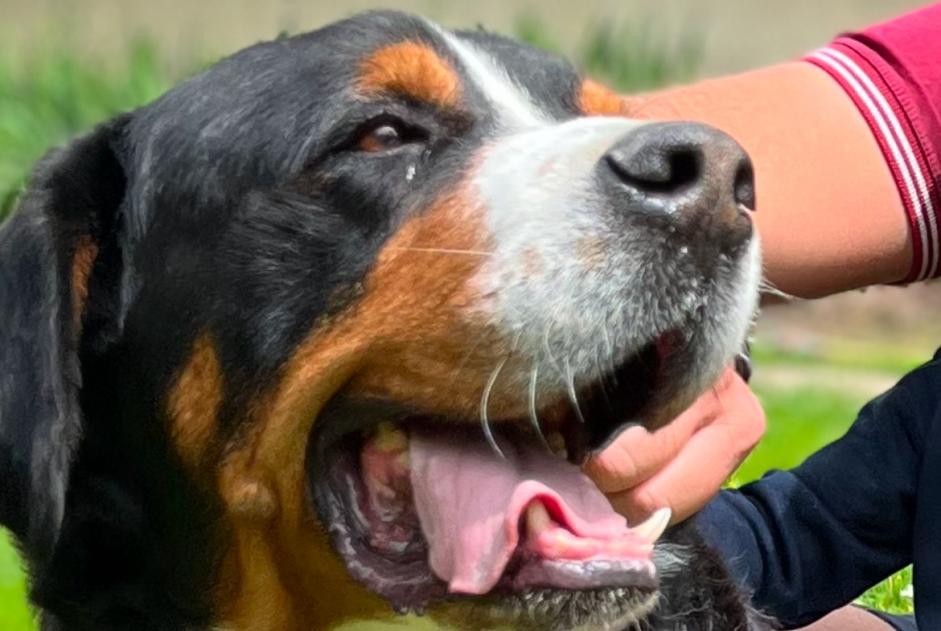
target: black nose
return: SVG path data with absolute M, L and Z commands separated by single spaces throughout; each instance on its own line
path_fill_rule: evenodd
M 647 124 L 630 132 L 614 145 L 603 157 L 601 169 L 618 207 L 628 212 L 642 212 L 663 219 L 681 235 L 697 241 L 704 240 L 719 246 L 722 251 L 732 254 L 748 242 L 752 233 L 752 222 L 749 215 L 755 206 L 754 177 L 750 159 L 738 143 L 725 133 L 703 124 L 676 122 Z

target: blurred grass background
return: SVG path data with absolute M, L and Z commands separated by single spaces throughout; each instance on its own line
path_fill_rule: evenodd
M 859 295 L 768 309 L 756 331 L 754 386 L 768 411 L 769 427 L 766 439 L 738 471 L 733 482 L 740 485 L 770 469 L 797 465 L 811 452 L 842 435 L 864 402 L 888 387 L 905 372 L 928 358 L 941 337 L 936 317 L 939 299 L 924 288 L 917 290 L 882 289 Z M 107 53 L 93 53 L 59 38 L 17 47 L 0 38 L 0 217 L 11 210 L 33 163 L 47 149 L 117 113 L 147 102 L 181 79 L 203 67 L 215 57 L 199 52 L 198 43 L 190 43 L 185 56 L 145 36 L 135 36 Z M 592 21 L 578 37 L 555 30 L 540 11 L 521 9 L 507 30 L 536 45 L 565 52 L 590 74 L 623 91 L 648 89 L 701 76 L 709 42 L 702 29 L 687 23 L 678 36 L 660 33 L 653 17 Z M 14 548 L 0 532 L 0 630 L 26 631 L 34 628 L 25 602 L 25 580 Z M 910 568 L 868 592 L 861 600 L 868 605 L 900 613 L 912 610 Z

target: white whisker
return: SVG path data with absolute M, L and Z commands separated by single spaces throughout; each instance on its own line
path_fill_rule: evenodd
M 574 378 L 568 358 L 563 361 L 565 362 L 566 376 L 566 382 L 569 398 L 573 406 L 577 418 L 580 423 L 584 424 L 585 420 L 579 405 L 575 385 Z
M 505 455 L 498 445 L 495 439 L 490 426 L 488 409 L 491 392 L 499 376 L 500 372 L 509 358 L 505 356 L 497 365 L 489 378 L 482 395 L 480 407 L 480 419 L 483 432 L 487 441 L 496 454 L 505 460 Z
M 547 359 L 551 365 L 555 368 L 556 372 L 561 373 L 560 367 L 552 353 L 550 338 L 553 322 L 551 319 L 547 324 L 543 340 L 543 344 Z
M 542 430 L 538 416 L 536 404 L 537 394 L 538 370 L 538 366 L 534 364 L 531 373 L 529 387 L 529 411 L 530 421 L 545 447 L 551 451 L 549 444 Z
M 608 372 L 615 388 L 619 385 L 615 374 L 616 368 L 616 361 L 613 344 L 610 337 L 606 320 L 602 320 L 602 325 L 601 329 L 603 340 L 605 344 L 605 349 L 608 360 Z
M 759 289 L 760 293 L 772 295 L 788 301 L 801 300 L 801 299 L 793 295 L 787 293 L 779 289 L 770 281 L 765 276 L 760 280 Z
M 607 409 L 613 409 L 611 403 L 607 390 L 607 378 L 606 373 L 603 367 L 599 349 L 595 346 L 594 360 L 596 372 L 596 378 L 598 387 L 605 402 Z M 613 375 L 614 370 L 610 371 Z
M 518 348 L 521 339 L 525 331 L 523 328 L 517 335 L 511 347 L 510 353 L 511 355 L 515 354 Z

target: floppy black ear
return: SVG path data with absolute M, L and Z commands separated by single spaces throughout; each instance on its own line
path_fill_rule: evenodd
M 79 399 L 82 377 L 78 351 L 82 333 L 82 315 L 87 298 L 89 278 L 98 262 L 102 240 L 112 240 L 126 184 L 118 150 L 126 120 L 120 117 L 77 140 L 66 148 L 53 151 L 36 166 L 30 187 L 13 216 L 0 227 L 0 523 L 12 529 L 30 560 L 42 562 L 53 549 L 62 522 L 71 464 L 84 424 Z

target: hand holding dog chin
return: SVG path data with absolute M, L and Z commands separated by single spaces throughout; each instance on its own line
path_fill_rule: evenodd
M 673 512 L 672 523 L 679 522 L 694 514 L 713 498 L 723 484 L 755 446 L 764 433 L 766 425 L 765 415 L 756 397 L 734 369 L 728 368 L 714 387 L 705 393 L 689 408 L 669 424 L 653 432 L 638 426 L 627 429 L 602 453 L 588 461 L 584 470 L 607 495 L 615 509 L 626 516 L 631 523 L 636 523 L 661 507 L 670 507 Z

